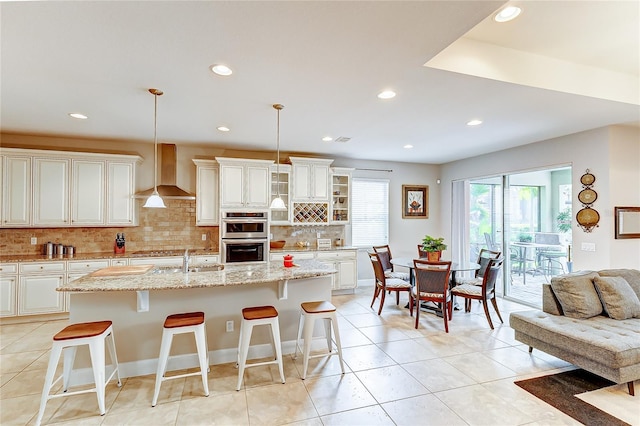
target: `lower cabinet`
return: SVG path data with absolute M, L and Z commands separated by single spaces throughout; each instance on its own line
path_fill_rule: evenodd
M 0 317 L 13 316 L 17 315 L 17 274 L 18 268 L 17 264 L 0 264 L 0 271 L 2 274 L 0 277 Z
M 357 254 L 356 250 L 339 250 L 335 251 L 299 252 L 295 252 L 289 253 L 294 256 L 294 264 L 296 260 L 314 259 L 327 264 L 337 270 L 337 273 L 332 275 L 332 290 L 338 290 L 355 289 L 357 285 Z M 282 261 L 284 253 L 270 253 L 270 261 L 275 262 Z
M 66 262 L 26 262 L 20 264 L 17 311 L 17 315 L 29 315 L 59 313 L 65 312 L 65 294 L 55 290 L 64 284 L 66 276 Z

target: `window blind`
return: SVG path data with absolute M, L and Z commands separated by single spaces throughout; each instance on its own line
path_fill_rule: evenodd
M 352 181 L 352 245 L 357 247 L 370 248 L 373 246 L 388 244 L 389 214 L 389 180 L 354 178 Z

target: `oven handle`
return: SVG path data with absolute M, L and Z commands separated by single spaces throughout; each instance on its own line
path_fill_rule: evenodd
M 244 218 L 223 218 L 222 221 L 228 223 L 267 223 L 267 219 L 265 218 L 250 218 L 252 219 Z
M 264 239 L 254 239 L 232 238 L 228 238 L 226 239 L 222 239 L 223 244 L 231 245 L 236 244 L 240 244 L 251 243 L 249 244 L 258 243 L 262 243 L 266 244 L 268 240 Z

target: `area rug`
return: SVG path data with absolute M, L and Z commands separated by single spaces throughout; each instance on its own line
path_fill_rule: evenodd
M 520 387 L 578 421 L 588 426 L 629 426 L 629 424 L 579 399 L 575 395 L 614 385 L 615 383 L 581 369 L 577 369 L 556 374 L 514 382 Z

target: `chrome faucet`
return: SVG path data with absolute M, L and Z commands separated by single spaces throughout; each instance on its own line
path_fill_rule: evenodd
M 182 273 L 187 273 L 189 269 L 189 263 L 190 259 L 189 255 L 188 248 L 186 248 L 183 257 Z

